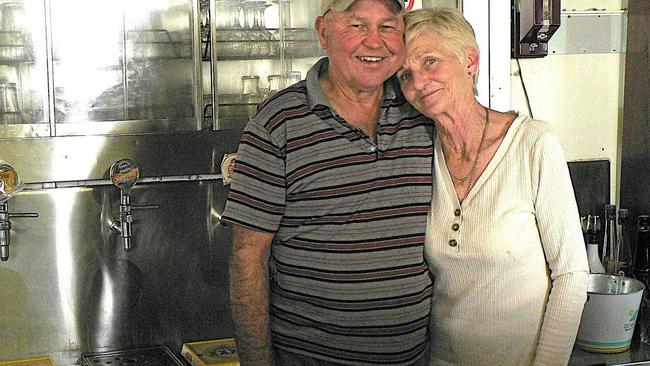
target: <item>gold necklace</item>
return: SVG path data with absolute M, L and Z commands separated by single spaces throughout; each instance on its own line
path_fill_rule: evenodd
M 476 156 L 473 163 L 472 167 L 468 175 L 462 178 L 453 177 L 461 183 L 461 186 L 465 185 L 465 182 L 468 182 L 468 184 L 464 193 L 464 194 L 460 200 L 462 202 L 467 196 L 472 187 L 475 182 L 474 180 L 479 159 L 480 154 L 483 150 L 484 144 L 488 129 L 489 119 L 489 110 L 485 107 L 484 107 L 486 114 L 486 120 Z

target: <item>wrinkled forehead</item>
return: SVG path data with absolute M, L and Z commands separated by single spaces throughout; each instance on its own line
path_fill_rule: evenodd
M 423 34 L 411 39 L 405 43 L 406 51 L 407 53 L 406 58 L 406 62 L 410 62 L 412 63 L 420 59 L 426 55 L 432 54 L 436 54 L 436 55 L 440 53 L 441 45 L 436 43 L 438 40 L 430 34 Z

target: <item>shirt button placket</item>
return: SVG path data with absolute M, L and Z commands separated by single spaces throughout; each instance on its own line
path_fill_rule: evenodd
M 451 249 L 457 252 L 459 251 L 459 234 L 461 222 L 461 212 L 460 208 L 456 208 L 453 213 L 454 215 L 452 223 L 450 227 L 451 231 L 450 231 L 448 244 Z

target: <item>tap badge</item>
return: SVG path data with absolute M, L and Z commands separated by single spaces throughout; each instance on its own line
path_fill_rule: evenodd
M 139 177 L 139 168 L 134 168 L 136 169 L 132 169 L 125 172 L 118 172 L 112 175 L 111 177 L 111 181 L 116 185 L 124 184 L 138 179 Z
M 221 173 L 224 185 L 230 184 L 232 177 L 236 160 L 236 153 L 231 153 L 229 154 L 224 154 L 221 164 Z
M 13 191 L 17 185 L 17 176 L 14 170 L 10 170 L 4 171 L 0 169 L 0 191 L 9 193 Z
M 17 173 L 13 167 L 8 163 L 0 159 L 0 203 L 4 202 L 8 200 L 14 195 L 23 189 L 24 187 Z
M 139 167 L 132 160 L 128 159 L 122 159 L 113 164 L 110 170 L 110 178 L 112 183 L 117 186 L 121 189 L 128 189 L 132 187 L 136 183 L 139 178 Z

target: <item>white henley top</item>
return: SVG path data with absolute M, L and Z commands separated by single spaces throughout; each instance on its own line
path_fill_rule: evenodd
M 566 161 L 559 142 L 546 123 L 520 115 L 515 119 L 492 159 L 463 202 L 459 202 L 445 162 L 440 140 L 436 138 L 432 205 L 426 232 L 425 255 L 435 279 L 431 320 L 431 347 L 432 365 L 567 365 L 571 353 L 587 294 L 588 268 L 584 241 L 581 230 L 578 211 Z

